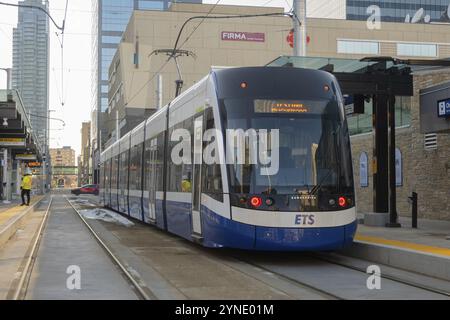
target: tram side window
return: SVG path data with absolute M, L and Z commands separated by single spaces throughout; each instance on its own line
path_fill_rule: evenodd
M 189 118 L 183 121 L 183 128 L 190 132 L 190 136 L 191 146 L 190 155 L 191 163 L 183 163 L 181 166 L 181 178 L 182 178 L 180 182 L 181 190 L 183 192 L 188 192 L 188 193 L 192 192 L 192 182 L 193 174 L 192 170 L 193 154 L 193 138 L 194 132 L 193 118 Z
M 136 174 L 135 181 L 136 189 L 138 190 L 142 190 L 142 159 L 143 147 L 143 143 L 141 143 L 137 146 L 136 155 L 136 160 L 135 158 L 136 166 Z
M 172 149 L 181 142 L 177 141 L 171 141 L 172 134 L 175 130 L 180 129 L 184 126 L 182 122 L 177 124 L 173 127 L 169 129 L 169 146 L 168 155 L 170 158 L 168 172 L 168 192 L 182 192 L 182 165 L 176 165 L 171 158 Z
M 164 162 L 164 151 L 165 137 L 165 133 L 163 132 L 158 135 L 157 140 L 157 162 L 155 168 L 156 172 L 157 186 L 157 190 L 160 191 L 164 191 L 163 188 L 163 184 L 164 184 L 163 180 Z
M 118 166 L 118 157 L 117 155 L 112 158 L 112 162 L 111 177 L 110 176 L 111 184 L 111 189 L 117 189 L 117 184 Z
M 130 167 L 129 186 L 130 190 L 140 190 L 141 188 L 141 173 L 142 165 L 141 167 L 142 157 L 142 144 L 138 144 L 138 145 L 132 147 L 130 157 Z
M 144 164 L 144 180 L 143 189 L 145 190 L 149 190 L 150 185 L 149 184 L 150 182 L 151 168 L 152 170 L 150 158 L 151 142 L 152 138 L 145 141 L 144 161 L 143 166 Z
M 223 192 L 221 170 L 220 163 L 212 164 L 210 165 L 203 163 L 202 174 L 202 187 L 203 193 L 207 194 L 211 197 L 219 201 L 223 202 Z M 205 109 L 204 117 L 205 125 L 205 130 L 211 129 L 215 129 L 214 118 L 212 108 Z M 203 148 L 204 148 L 212 142 L 203 142 Z
M 120 164 L 121 171 L 120 169 L 119 171 L 119 177 L 120 189 L 125 191 L 128 187 L 128 170 L 129 166 L 128 161 L 128 150 L 121 153 Z
M 105 169 L 106 172 L 105 177 L 105 185 L 106 189 L 110 190 L 110 164 L 111 162 L 109 158 L 106 162 Z

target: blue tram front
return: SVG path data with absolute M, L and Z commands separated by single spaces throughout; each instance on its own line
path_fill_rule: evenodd
M 288 68 L 243 68 L 218 71 L 215 78 L 220 119 L 226 153 L 227 191 L 231 208 L 230 219 L 224 219 L 205 207 L 203 232 L 208 245 L 220 245 L 265 250 L 326 250 L 339 248 L 352 241 L 356 228 L 356 216 L 350 141 L 339 87 L 334 77 L 326 72 Z M 271 163 L 266 165 L 261 164 L 261 132 L 267 133 L 266 143 Z M 237 144 L 240 135 L 244 134 L 245 150 L 232 150 Z M 276 146 L 273 142 L 275 136 L 278 142 Z
M 156 113 L 102 154 L 102 171 L 105 203 L 116 210 L 208 247 L 228 247 L 255 250 L 334 250 L 351 242 L 356 230 L 356 214 L 350 142 L 340 89 L 334 76 L 326 72 L 306 69 L 270 67 L 251 67 L 214 70 L 207 76 Z M 189 142 L 187 148 L 180 148 L 180 143 L 184 138 Z

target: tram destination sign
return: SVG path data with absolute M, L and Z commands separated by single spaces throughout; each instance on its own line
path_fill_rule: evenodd
M 450 98 L 447 99 L 438 101 L 438 117 L 450 117 Z
M 303 102 L 290 100 L 254 100 L 254 109 L 255 113 L 305 113 L 309 112 L 309 109 Z

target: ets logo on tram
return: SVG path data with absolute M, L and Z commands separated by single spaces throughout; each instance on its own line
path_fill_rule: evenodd
M 312 214 L 300 214 L 295 216 L 295 224 L 298 225 L 314 225 L 315 221 L 315 216 Z

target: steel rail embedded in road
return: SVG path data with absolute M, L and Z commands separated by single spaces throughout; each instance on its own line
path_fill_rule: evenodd
M 120 269 L 123 273 L 126 279 L 129 281 L 139 294 L 143 300 L 156 300 L 157 298 L 152 294 L 147 292 L 134 278 L 131 274 L 116 256 L 101 239 L 91 226 L 87 223 L 86 219 L 82 216 L 78 209 L 76 209 L 69 199 L 65 196 L 64 196 L 70 205 L 77 214 L 84 224 L 94 237 L 107 254 Z
M 233 255 L 233 258 L 239 261 L 260 269 L 273 274 L 288 281 L 306 288 L 310 289 L 320 295 L 331 300 L 346 300 L 346 298 L 341 297 L 322 289 L 304 282 L 300 281 L 299 280 L 282 273 L 263 266 L 259 264 Z
M 414 282 L 402 279 L 398 277 L 383 273 L 379 277 L 412 287 L 413 287 L 430 292 L 445 296 L 450 298 L 450 292 L 443 290 L 431 287 Z M 310 256 L 315 259 L 323 261 L 361 272 L 366 274 L 366 270 L 360 267 L 346 263 L 341 262 L 337 261 L 331 257 L 326 257 L 321 254 L 314 254 Z
M 26 288 L 28 284 L 31 273 L 36 257 L 39 246 L 43 233 L 45 225 L 47 221 L 53 199 L 51 195 L 49 203 L 43 218 L 37 231 L 32 245 L 31 250 L 26 261 L 20 277 L 19 282 L 13 293 L 12 298 L 14 300 L 23 300 L 26 294 Z M 34 205 L 34 209 L 41 202 L 47 198 L 43 198 Z

